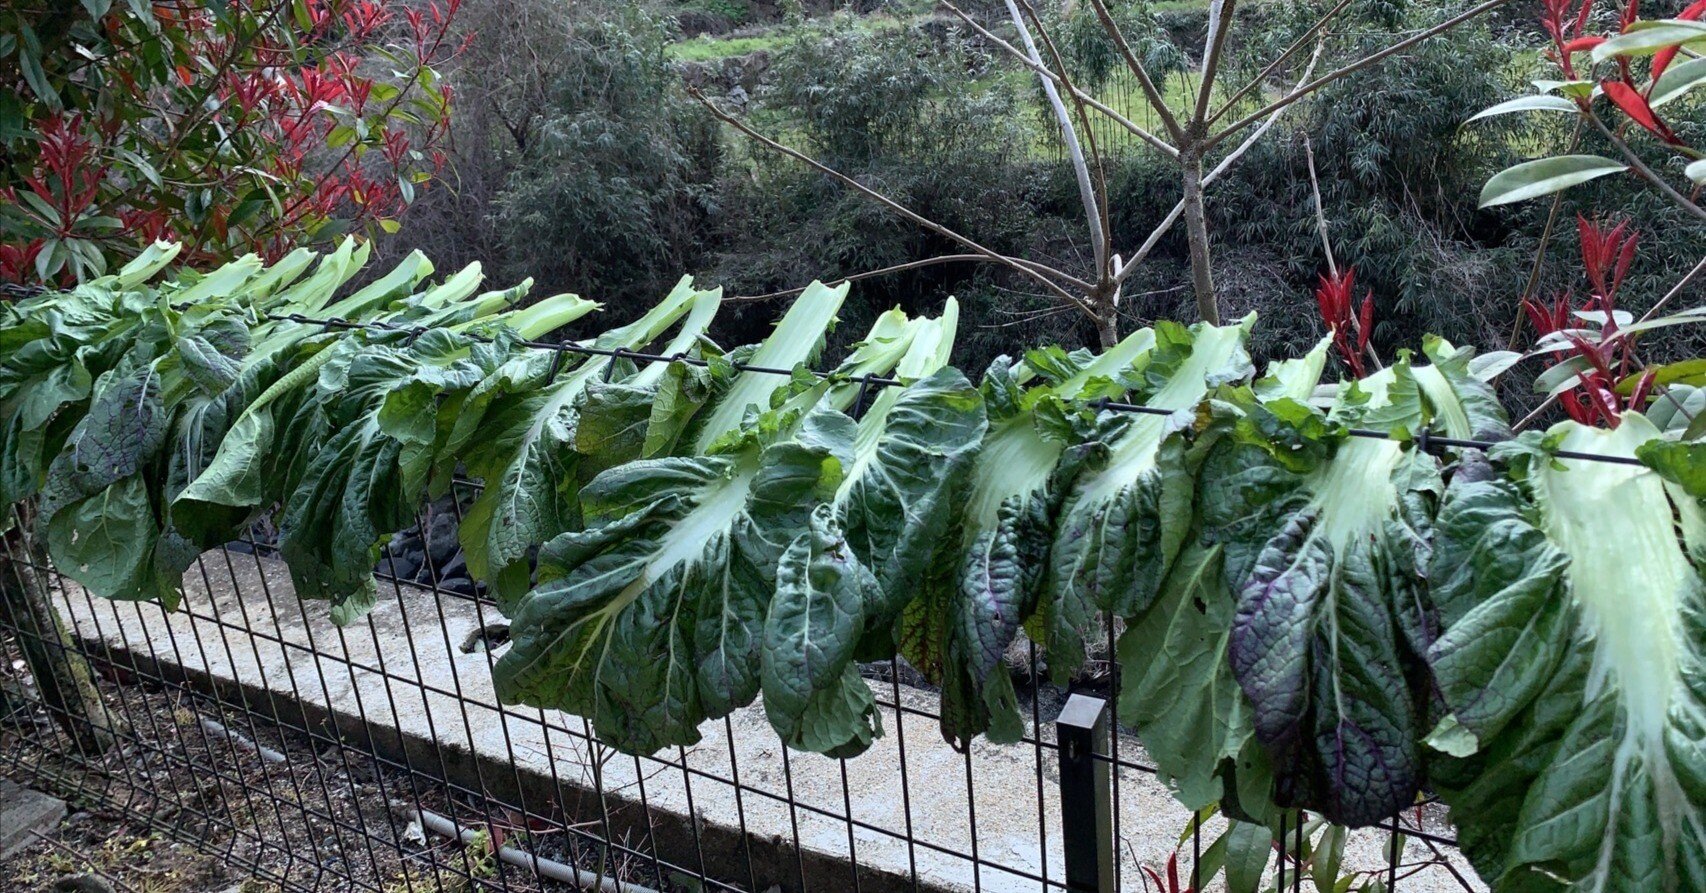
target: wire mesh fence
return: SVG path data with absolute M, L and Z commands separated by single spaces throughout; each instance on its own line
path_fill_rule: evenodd
M 1174 858 L 1183 885 L 1212 863 L 1221 821 L 1200 821 L 1173 804 L 1131 736 L 1116 728 L 1096 752 L 1075 755 L 1061 742 L 1076 732 L 1061 710 L 1073 693 L 1099 704 L 1118 700 L 1120 675 L 1111 659 L 1066 691 L 1050 686 L 1034 645 L 1018 656 L 1028 728 L 1021 744 L 951 750 L 936 733 L 936 698 L 900 660 L 863 668 L 886 714 L 880 746 L 852 761 L 788 752 L 754 707 L 705 728 L 701 744 L 644 758 L 602 748 L 579 717 L 499 704 L 490 691 L 489 665 L 505 631 L 495 607 L 430 540 L 456 520 L 477 486 L 462 481 L 451 498 L 425 508 L 417 530 L 396 540 L 381 566 L 382 604 L 364 621 L 340 629 L 322 605 L 297 599 L 264 531 L 201 556 L 177 610 L 92 598 L 13 537 L 7 544 L 15 585 L 48 584 L 47 602 L 61 617 L 9 614 L 0 623 L 7 653 L 3 769 L 12 778 L 112 809 L 185 839 L 282 890 L 989 890 L 1154 889 Z M 1482 890 L 1456 853 L 1438 808 L 1427 804 L 1350 839 L 1343 873 L 1396 890 Z M 87 655 L 97 696 L 111 718 L 112 746 L 98 754 L 64 730 L 77 725 L 50 681 L 27 677 L 24 648 Z M 1312 865 L 1317 823 L 1293 821 L 1265 874 L 1271 890 L 1324 889 Z M 1067 878 L 1074 847 L 1108 847 L 1084 836 L 1100 832 L 1112 846 L 1101 865 Z M 1072 761 L 1095 763 L 1106 809 L 1096 816 L 1096 789 L 1070 779 Z

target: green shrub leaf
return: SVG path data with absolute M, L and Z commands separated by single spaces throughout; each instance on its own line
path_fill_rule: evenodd
M 1483 208 L 1517 202 L 1557 192 L 1572 186 L 1611 174 L 1627 170 L 1627 166 L 1598 156 L 1586 155 L 1566 155 L 1527 162 L 1510 167 L 1491 178 L 1482 190 L 1479 205 Z

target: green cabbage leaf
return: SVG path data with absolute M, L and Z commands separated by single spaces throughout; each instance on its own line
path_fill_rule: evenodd
M 899 645 L 903 657 L 942 689 L 942 732 L 946 740 L 963 749 L 979 733 L 1000 741 L 1016 740 L 1022 733 L 1016 693 L 1002 658 L 1024 624 L 1037 609 L 1057 507 L 1088 452 L 1080 446 L 1095 439 L 1097 420 L 1087 401 L 1100 398 L 1117 399 L 1126 392 L 1125 377 L 1155 346 L 1155 331 L 1141 328 L 1101 355 L 1052 349 L 1032 351 L 1020 364 L 1000 357 L 987 370 L 981 388 L 988 424 L 961 505 L 940 537 L 956 549 L 917 585 L 920 590 L 903 611 Z
M 777 590 L 777 567 L 783 553 L 809 525 L 814 508 L 832 500 L 854 461 L 855 423 L 844 414 L 859 394 L 859 376 L 888 374 L 906 354 L 918 323 L 896 310 L 880 316 L 867 339 L 828 377 L 800 374 L 778 391 L 775 377 L 741 371 L 722 394 L 741 403 L 739 415 L 718 404 L 707 415 L 725 430 L 697 429 L 695 443 L 708 444 L 702 454 L 635 460 L 600 473 L 580 493 L 586 529 L 557 536 L 539 551 L 538 584 L 518 601 L 511 614 L 511 645 L 493 670 L 498 695 L 507 702 L 563 709 L 590 718 L 603 741 L 636 754 L 699 741 L 699 725 L 750 703 L 759 694 L 765 622 Z M 792 354 L 802 361 L 815 350 L 847 291 L 844 287 L 809 289 L 752 357 Z M 762 381 L 763 390 L 743 385 L 745 381 Z
M 1117 708 L 1121 721 L 1136 729 L 1159 775 L 1182 804 L 1196 811 L 1220 804 L 1230 816 L 1266 825 L 1278 816 L 1272 805 L 1272 774 L 1266 753 L 1254 737 L 1249 702 L 1233 676 L 1228 651 L 1237 602 L 1224 570 L 1227 534 L 1237 529 L 1244 488 L 1264 490 L 1281 474 L 1256 441 L 1262 428 L 1277 429 L 1280 413 L 1308 416 L 1305 402 L 1317 386 L 1326 358 L 1326 340 L 1304 357 L 1275 364 L 1255 386 L 1220 389 L 1210 402 L 1210 420 L 1191 444 L 1186 461 L 1202 484 L 1182 546 L 1151 605 L 1129 618 L 1116 648 L 1122 679 Z
M 525 592 L 530 581 L 529 554 L 555 534 L 580 528 L 579 490 L 588 480 L 576 442 L 581 409 L 589 389 L 617 371 L 618 359 L 608 354 L 556 355 L 546 351 L 520 351 L 453 405 L 453 430 L 443 456 L 462 460 L 468 473 L 485 485 L 461 519 L 459 535 L 470 571 L 505 605 Z M 679 322 L 681 327 L 664 351 L 669 356 L 696 345 L 720 305 L 720 290 L 696 290 L 686 276 L 666 298 L 635 321 L 597 336 L 585 346 L 601 351 L 637 351 L 663 336 Z M 652 389 L 666 367 L 655 364 L 623 376 L 625 387 L 642 392 Z M 613 437 L 587 445 L 604 463 L 615 464 Z
M 1470 353 L 1430 340 L 1427 366 L 1407 358 L 1360 381 L 1341 385 L 1326 413 L 1304 404 L 1320 362 L 1305 360 L 1225 402 L 1218 422 L 1192 448 L 1203 451 L 1196 520 L 1154 607 L 1133 620 L 1122 640 L 1122 715 L 1137 727 L 1155 761 L 1188 806 L 1220 801 L 1230 814 L 1267 822 L 1278 806 L 1310 809 L 1339 824 L 1372 825 L 1414 802 L 1424 771 L 1418 742 L 1428 703 L 1420 637 L 1422 592 L 1415 563 L 1427 555 L 1432 508 L 1442 485 L 1438 461 L 1403 441 L 1423 429 L 1458 437 L 1498 437 L 1505 425 L 1485 384 L 1469 372 Z M 1352 427 L 1390 431 L 1397 439 L 1350 436 Z
M 1252 315 L 1236 325 L 1222 327 L 1164 322 L 1156 324 L 1156 346 L 1131 372 L 1132 402 L 1171 414 L 1119 412 L 1111 415 L 1117 422 L 1067 492 L 1054 527 L 1045 588 L 1037 622 L 1055 681 L 1063 684 L 1084 661 L 1084 644 L 1095 635 L 1096 618 L 1104 611 L 1123 618 L 1136 616 L 1150 606 L 1189 526 L 1195 487 L 1192 470 L 1187 467 L 1184 439 L 1176 435 L 1196 422 L 1198 406 L 1219 386 L 1250 379 L 1255 369 L 1243 345 L 1256 318 Z
M 765 618 L 761 683 L 768 719 L 789 746 L 846 757 L 863 751 L 882 730 L 870 688 L 859 675 L 856 658 L 884 659 L 895 653 L 895 624 L 921 578 L 948 552 L 939 531 L 949 526 L 986 425 L 980 394 L 960 373 L 946 366 L 957 324 L 958 306 L 951 298 L 940 320 L 920 320 L 894 374 L 906 386 L 881 388 L 857 423 L 850 461 L 832 499 L 814 508 L 808 530 L 795 538 L 780 558 L 776 593 Z
M 1706 509 L 1700 502 L 1706 466 L 1700 445 L 1661 441 L 1659 429 L 1638 413 L 1626 413 L 1616 430 L 1590 429 L 1569 421 L 1494 451 L 1505 473 L 1479 462 L 1457 473 L 1442 505 L 1429 578 L 1439 634 L 1428 652 L 1445 713 L 1426 739 L 1435 751 L 1430 781 L 1452 810 L 1462 849 L 1495 891 L 1588 890 L 1604 893 L 1678 893 L 1706 889 L 1706 586 L 1700 562 L 1706 555 Z M 1559 457 L 1560 450 L 1641 459 L 1646 465 L 1614 464 Z

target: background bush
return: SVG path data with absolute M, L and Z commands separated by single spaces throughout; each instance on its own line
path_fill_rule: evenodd
M 467 27 L 478 34 L 454 77 L 461 94 L 452 190 L 435 191 L 414 207 L 391 251 L 422 245 L 436 258 L 496 260 L 506 277 L 536 276 L 541 295 L 569 289 L 605 302 L 610 322 L 655 299 L 685 270 L 747 297 L 962 251 L 805 167 L 722 130 L 683 91 L 689 79 L 761 130 L 996 250 L 1079 270 L 1089 266 L 1080 202 L 1034 79 L 925 0 L 833 4 L 720 3 L 563 4 L 541 0 L 467 0 Z M 1304 138 L 1312 144 L 1335 253 L 1376 296 L 1378 349 L 1387 357 L 1431 332 L 1491 349 L 1509 343 L 1551 203 L 1540 200 L 1483 213 L 1475 201 L 1487 177 L 1517 159 L 1567 147 L 1571 126 L 1537 116 L 1507 116 L 1464 125 L 1469 115 L 1525 89 L 1541 68 L 1525 12 L 1517 11 L 1453 31 L 1338 83 L 1294 109 L 1209 194 L 1217 283 L 1230 310 L 1261 312 L 1257 352 L 1286 352 L 1323 334 L 1310 295 L 1324 264 L 1307 170 Z M 846 339 L 887 306 L 930 311 L 954 293 L 966 308 L 959 363 L 974 370 L 1014 343 L 1094 344 L 1094 329 L 997 267 L 966 262 L 927 266 L 860 282 L 844 310 Z M 1631 217 L 1647 233 L 1624 299 L 1635 310 L 1652 302 L 1706 251 L 1706 234 L 1632 177 L 1610 177 L 1564 195 L 1541 272 L 1542 295 L 1578 287 L 1574 219 L 1578 211 Z M 1107 169 L 1116 246 L 1136 245 L 1178 198 L 1177 176 L 1165 161 L 1125 140 Z M 1168 90 L 1192 89 L 1188 70 L 1201 39 L 1202 11 L 1187 4 L 1113 3 L 1116 16 Z M 1182 227 L 1175 229 L 1126 288 L 1123 328 L 1192 315 Z M 1223 85 L 1241 85 L 1321 14 L 1327 3 L 1245 4 Z M 1322 71 L 1462 8 L 1457 3 L 1366 0 L 1325 49 Z M 1086 5 L 1042 5 L 1072 72 L 1087 87 L 1118 97 L 1124 72 Z M 730 343 L 756 339 L 776 313 L 770 301 L 734 303 L 714 333 Z M 695 38 L 691 55 L 670 48 L 710 12 L 739 22 L 725 44 Z M 1706 119 L 1698 100 L 1669 116 L 1697 138 Z M 1004 4 L 973 4 L 1004 34 Z M 1682 331 L 1666 334 L 1665 349 L 1697 348 Z

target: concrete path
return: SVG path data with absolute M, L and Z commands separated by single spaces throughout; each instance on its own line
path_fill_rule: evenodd
M 63 800 L 0 778 L 0 859 L 6 859 L 25 847 L 35 842 L 36 834 L 50 835 L 67 813 L 67 805 Z

